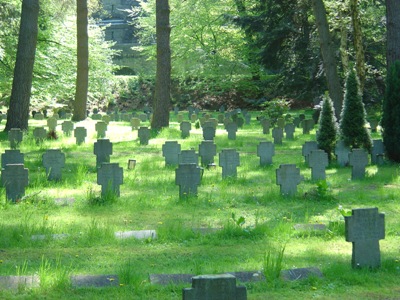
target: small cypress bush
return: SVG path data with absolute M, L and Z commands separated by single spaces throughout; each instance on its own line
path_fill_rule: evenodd
M 326 94 L 323 99 L 322 104 L 321 111 L 319 119 L 319 129 L 316 136 L 317 141 L 318 145 L 318 148 L 324 150 L 328 155 L 329 161 L 331 160 L 333 151 L 335 147 L 338 136 L 338 127 L 335 115 L 334 116 L 333 104 L 328 94 Z
M 363 102 L 362 101 L 362 96 L 359 90 L 359 83 L 354 70 L 351 70 L 348 75 L 346 81 L 344 100 L 341 116 L 340 125 L 340 138 L 344 141 L 345 145 L 351 148 L 363 148 L 370 151 L 372 144 L 371 138 L 368 130 L 366 127 L 366 114 Z
M 383 102 L 383 109 L 381 122 L 383 142 L 386 150 L 386 154 L 389 159 L 396 162 L 400 162 L 400 61 L 396 60 L 392 65 L 389 70 L 386 81 L 386 90 Z

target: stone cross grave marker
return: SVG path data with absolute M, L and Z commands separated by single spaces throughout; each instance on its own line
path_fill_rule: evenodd
M 191 123 L 187 121 L 184 121 L 180 123 L 181 137 L 182 138 L 184 139 L 190 136 L 191 124 Z
M 70 136 L 72 131 L 74 130 L 74 126 L 72 121 L 67 120 L 63 122 L 61 126 L 62 128 L 63 133 L 67 136 Z
M 147 114 L 143 113 L 139 114 L 138 116 L 141 121 L 141 122 L 145 122 L 149 119 L 148 118 Z
M 236 133 L 238 129 L 238 125 L 234 122 L 232 122 L 226 125 L 226 130 L 228 133 L 228 139 L 231 140 L 236 140 Z
M 304 119 L 302 122 L 303 134 L 309 134 L 311 130 L 312 130 L 315 124 L 313 119 Z
M 234 149 L 223 149 L 219 154 L 219 166 L 222 167 L 222 178 L 226 178 L 230 177 L 235 178 L 237 177 L 237 167 L 240 166 L 240 160 L 239 153 Z
M 302 178 L 300 174 L 300 170 L 298 167 L 297 169 L 295 164 L 281 164 L 279 168 L 279 169 L 276 170 L 276 181 L 277 185 L 280 185 L 280 193 L 283 195 L 294 196 L 297 192 L 297 185 L 301 182 Z
M 345 216 L 345 237 L 347 242 L 352 242 L 352 268 L 359 268 L 366 267 L 371 268 L 378 268 L 381 264 L 379 244 L 379 240 L 385 238 L 385 217 L 383 213 L 378 213 L 378 208 L 361 208 L 352 210 L 352 216 Z
M 240 116 L 236 118 L 235 122 L 239 128 L 243 128 L 244 123 L 245 121 L 243 117 Z
M 326 178 L 326 174 L 325 169 L 329 164 L 328 156 L 326 152 L 323 150 L 317 149 L 319 150 L 312 150 L 309 155 L 309 166 L 310 166 L 312 170 L 311 174 L 312 178 L 312 180 L 316 181 L 317 180 L 325 180 Z
M 184 288 L 182 294 L 182 299 L 185 300 L 247 300 L 247 291 L 245 286 L 236 286 L 236 277 L 230 274 L 222 274 L 218 275 L 204 275 L 196 276 L 192 278 L 192 288 Z
M 350 148 L 346 146 L 345 145 L 344 141 L 341 140 L 337 142 L 335 148 L 335 154 L 337 159 L 337 163 L 342 167 L 346 166 L 349 162 L 349 158 Z
M 374 139 L 371 151 L 371 163 L 373 164 L 382 165 L 385 151 L 383 141 L 380 139 Z
M 309 155 L 312 150 L 316 150 L 318 149 L 318 145 L 316 141 L 307 141 L 303 144 L 302 149 L 302 155 L 303 155 L 305 159 L 305 162 L 308 166 L 309 164 Z
M 94 120 L 101 120 L 102 119 L 102 115 L 99 113 L 94 113 L 93 115 L 92 113 L 91 119 Z
M 300 118 L 298 116 L 293 119 L 293 124 L 296 126 L 294 127 L 299 127 L 299 126 L 301 122 Z
M 114 121 L 119 122 L 120 120 L 120 116 L 117 109 L 116 111 L 115 109 L 113 116 Z
M 183 122 L 184 117 L 183 114 L 178 114 L 177 117 L 177 122 L 179 123 Z
M 373 120 L 369 120 L 369 124 L 370 126 L 371 132 L 377 132 L 377 127 L 379 124 L 380 123 L 376 120 L 372 119 Z
M 39 143 L 43 142 L 47 135 L 46 129 L 42 127 L 36 127 L 33 131 L 33 135 L 35 139 L 36 143 L 37 144 L 41 144 Z
M 213 140 L 215 136 L 216 130 L 214 126 L 208 124 L 206 124 L 210 122 L 206 122 L 204 127 L 202 128 L 203 132 L 203 136 L 204 140 Z
M 97 138 L 104 138 L 106 135 L 107 127 L 107 123 L 103 121 L 98 121 L 95 125 L 95 129 L 97 133 Z
M 15 202 L 19 199 L 25 195 L 25 187 L 29 184 L 28 175 L 28 169 L 24 168 L 24 164 L 7 164 L 1 173 L 1 178 L 3 186 L 5 186 L 6 190 L 6 198 L 11 201 Z
M 12 149 L 16 149 L 22 141 L 23 137 L 23 132 L 18 128 L 12 128 L 8 133 L 8 139 L 10 143 L 10 148 Z
M 7 149 L 1 156 L 1 168 L 4 169 L 7 164 L 24 164 L 24 154 L 19 151 L 21 150 L 14 150 L 16 149 L 11 150 Z
M 131 119 L 131 122 L 130 120 L 132 130 L 138 130 L 140 126 L 141 122 L 141 120 L 139 118 L 135 117 Z
M 199 146 L 199 153 L 201 160 L 201 165 L 206 167 L 214 163 L 214 157 L 217 153 L 216 146 L 213 141 L 209 140 L 203 140 Z
M 263 130 L 263 134 L 268 134 L 270 133 L 271 121 L 268 119 L 263 119 L 262 118 L 261 123 Z
M 286 135 L 286 139 L 292 140 L 294 139 L 295 125 L 293 123 L 289 123 L 285 125 L 284 130 Z
M 143 126 L 139 128 L 138 133 L 139 140 L 141 145 L 148 145 L 150 137 L 150 129 L 147 127 L 143 127 Z
M 165 164 L 166 166 L 173 165 L 178 165 L 179 161 L 179 155 L 181 152 L 181 145 L 176 141 L 166 141 L 162 146 L 162 152 L 165 159 Z
M 107 124 L 108 125 L 110 123 L 111 119 L 110 115 L 103 115 L 101 120 Z
M 283 129 L 280 127 L 274 127 L 272 131 L 272 135 L 274 140 L 274 144 L 282 145 L 283 133 Z
M 193 148 L 190 150 L 182 150 L 178 155 L 178 160 L 179 164 L 194 164 L 198 165 L 198 155 Z
M 262 143 L 261 141 L 257 147 L 257 156 L 261 157 L 260 158 L 260 166 L 264 166 L 271 165 L 272 163 L 272 158 L 275 154 L 275 147 L 273 143 L 269 141 L 263 141 Z
M 278 118 L 277 121 L 277 127 L 282 128 L 282 130 L 285 126 L 285 119 L 283 118 Z
M 96 165 L 99 169 L 102 163 L 109 163 L 110 161 L 110 155 L 112 155 L 113 151 L 113 145 L 110 141 L 109 139 L 98 139 L 94 144 L 94 153 L 96 156 Z
M 57 123 L 57 119 L 55 117 L 51 117 L 47 119 L 47 125 L 49 129 L 49 131 L 56 131 Z
M 179 107 L 178 106 L 174 106 L 173 109 L 175 115 L 178 115 L 179 113 Z
M 58 181 L 62 179 L 62 168 L 64 168 L 65 164 L 65 154 L 60 151 L 62 150 L 58 149 L 48 149 L 42 156 L 42 163 L 46 170 L 47 177 L 49 181 Z
M 300 120 L 301 121 L 305 120 L 306 117 L 305 114 L 299 114 L 299 116 L 298 116 Z
M 76 144 L 79 145 L 85 142 L 85 139 L 87 135 L 87 131 L 85 127 L 76 127 L 74 130 L 74 135 L 76 140 Z
M 44 119 L 44 115 L 42 113 L 38 112 L 36 112 L 34 116 L 34 119 L 37 120 L 43 120 Z
M 191 195 L 193 196 L 197 195 L 197 189 L 200 184 L 201 178 L 201 171 L 200 167 L 193 163 L 194 164 L 179 164 L 179 167 L 175 171 L 175 184 L 179 186 L 179 197 L 184 198 Z
M 219 114 L 217 117 L 218 121 L 219 124 L 223 124 L 224 122 L 224 115 L 223 114 Z
M 108 192 L 113 191 L 118 198 L 120 195 L 120 185 L 123 184 L 123 170 L 121 166 L 120 168 L 118 163 L 102 163 L 101 167 L 97 169 L 97 184 L 101 185 L 101 192 L 102 196 L 106 196 Z
M 196 122 L 198 118 L 196 114 L 192 113 L 194 114 L 191 114 L 190 119 L 191 123 L 195 123 Z
M 352 149 L 352 151 L 349 155 L 349 163 L 352 167 L 352 175 L 351 180 L 357 179 L 361 179 L 365 177 L 365 168 L 368 164 L 368 153 L 363 149 Z
M 245 124 L 248 125 L 251 123 L 251 114 L 249 113 L 248 112 L 245 116 Z

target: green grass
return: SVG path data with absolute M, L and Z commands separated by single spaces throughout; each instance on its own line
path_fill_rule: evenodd
M 325 277 L 321 279 L 313 278 L 298 282 L 267 281 L 247 283 L 248 299 L 395 299 L 400 297 L 399 279 L 400 271 L 400 233 L 399 208 L 400 188 L 399 165 L 387 163 L 383 166 L 368 166 L 366 179 L 351 181 L 351 168 L 340 168 L 334 163 L 328 168 L 326 182 L 314 182 L 301 154 L 303 142 L 315 139 L 315 130 L 309 135 L 302 135 L 300 129 L 296 129 L 295 139 L 276 146 L 272 166 L 259 167 L 259 159 L 256 154 L 258 143 L 263 140 L 273 141 L 271 135 L 263 135 L 261 126 L 255 120 L 238 131 L 236 141 L 228 140 L 226 131 L 219 124 L 215 140 L 218 154 L 224 148 L 235 148 L 240 154 L 240 165 L 237 179 L 223 179 L 216 155 L 217 169 L 205 170 L 197 196 L 179 200 L 179 187 L 175 185 L 175 167 L 165 167 L 161 151 L 163 143 L 168 140 L 178 140 L 182 150 L 197 148 L 202 139 L 201 130 L 192 126 L 191 137 L 181 140 L 176 116 L 172 114 L 170 128 L 163 130 L 145 146 L 139 145 L 136 132 L 126 122 L 111 122 L 106 136 L 114 143 L 110 162 L 117 162 L 124 170 L 124 182 L 119 199 L 111 194 L 101 198 L 96 172 L 96 159 L 93 153 L 93 144 L 96 138 L 93 121 L 81 122 L 89 129 L 85 144 L 76 146 L 74 137 L 63 137 L 59 120 L 58 140 L 46 140 L 37 146 L 32 136 L 33 127 L 43 125 L 45 121 L 30 121 L 31 130 L 25 134 L 20 150 L 25 154 L 25 165 L 29 170 L 29 181 L 24 200 L 16 204 L 6 203 L 4 187 L 0 189 L 0 275 L 39 275 L 41 279 L 40 287 L 30 290 L 0 291 L 1 299 L 181 299 L 182 288 L 189 285 L 151 286 L 148 275 L 152 273 L 176 273 L 213 274 L 225 272 L 262 270 L 271 278 L 275 278 L 279 270 L 312 266 L 320 268 Z M 381 243 L 382 267 L 377 271 L 351 270 L 351 243 L 345 242 L 343 217 L 338 209 L 340 205 L 346 210 L 363 207 L 378 207 L 386 216 L 386 237 Z M 305 179 L 299 186 L 295 197 L 281 197 L 275 178 L 275 171 L 282 163 L 295 163 Z M 70 274 L 118 274 L 122 286 L 115 288 L 72 288 L 69 281 Z M 41 161 L 42 154 L 49 148 L 60 148 L 66 155 L 66 163 L 61 182 L 48 182 Z M 158 238 L 154 240 L 115 239 L 114 231 L 156 229 Z M 293 229 L 295 223 L 322 223 L 328 226 L 328 232 L 298 232 Z M 56 206 L 53 198 L 75 198 L 74 206 Z M 0 133 L 1 152 L 9 148 L 6 134 Z M 219 228 L 219 231 L 202 234 L 191 228 Z M 136 169 L 127 170 L 128 159 L 137 159 Z M 64 239 L 52 239 L 51 234 L 68 234 Z M 32 240 L 31 235 L 45 235 L 44 239 Z M 373 138 L 380 138 L 376 132 Z

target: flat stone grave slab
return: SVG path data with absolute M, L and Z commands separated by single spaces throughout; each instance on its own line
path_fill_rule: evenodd
M 71 281 L 72 287 L 102 287 L 119 286 L 119 279 L 118 275 L 112 274 L 110 275 L 74 275 L 70 277 Z
M 139 141 L 141 145 L 148 145 L 150 137 L 150 129 L 147 127 L 143 127 L 143 126 L 138 129 L 138 133 Z
M 213 163 L 214 163 L 214 158 L 217 153 L 217 148 L 213 141 L 209 140 L 203 140 L 199 145 L 199 153 L 201 160 L 201 165 L 203 166 L 207 166 Z
M 102 163 L 100 168 L 98 168 L 97 173 L 97 184 L 101 185 L 101 195 L 104 196 L 110 191 L 114 192 L 117 197 L 121 196 L 120 195 L 120 185 L 123 184 L 123 170 L 121 166 L 120 168 L 118 163 Z
M 70 236 L 71 235 L 67 234 L 61 233 L 63 234 L 52 234 L 48 235 L 44 234 L 33 235 L 31 236 L 31 240 L 44 240 L 48 238 L 50 238 L 56 240 L 64 239 Z
M 65 164 L 65 154 L 60 151 L 62 150 L 58 149 L 48 149 L 42 156 L 42 161 L 43 165 L 46 170 L 47 178 L 50 181 L 58 181 L 62 179 L 62 168 L 64 168 Z
M 76 144 L 79 145 L 80 145 L 85 142 L 86 137 L 87 135 L 87 131 L 85 127 L 76 127 L 74 130 L 74 135 L 76 140 Z
M 292 227 L 297 231 L 327 231 L 328 229 L 326 225 L 324 224 L 319 224 L 315 223 L 317 224 L 296 224 Z
M 179 155 L 181 152 L 181 145 L 176 141 L 166 141 L 162 146 L 162 150 L 163 156 L 165 159 L 165 164 L 166 166 L 173 165 L 178 165 L 179 161 Z
M 302 154 L 305 160 L 305 164 L 306 163 L 308 167 L 309 165 L 309 159 L 308 157 L 312 150 L 318 150 L 318 145 L 316 141 L 307 141 L 303 144 L 302 149 Z
M 203 227 L 201 228 L 192 228 L 192 230 L 194 233 L 198 233 L 202 235 L 211 234 L 213 234 L 223 229 L 219 228 L 213 228 Z
M 272 163 L 272 158 L 275 154 L 275 147 L 273 143 L 269 141 L 262 141 L 264 142 L 260 142 L 257 147 L 257 156 L 261 157 L 260 158 L 260 166 L 264 166 L 271 165 Z
M 294 281 L 306 279 L 310 277 L 324 278 L 322 277 L 324 277 L 322 273 L 319 268 L 313 267 L 309 267 L 311 268 L 299 268 L 286 270 L 282 270 L 281 273 L 281 278 L 286 281 Z
M 155 230 L 137 230 L 135 231 L 119 231 L 114 233 L 115 237 L 119 239 L 133 238 L 140 239 L 146 239 L 150 238 L 153 239 L 157 238 L 157 235 Z
M 47 132 L 45 128 L 41 127 L 36 127 L 33 131 L 33 135 L 35 139 L 37 145 L 38 144 L 42 142 L 46 139 L 47 135 Z
M 40 277 L 37 275 L 28 275 L 26 276 L 0 276 L 0 290 L 4 289 L 17 290 L 22 287 L 31 288 L 35 288 L 40 286 Z
M 351 178 L 352 180 L 357 179 L 361 179 L 365 177 L 365 169 L 368 164 L 368 153 L 363 149 L 357 148 L 359 149 L 352 149 L 351 153 L 349 155 L 349 163 L 351 167 L 352 165 L 352 171 Z
M 54 199 L 54 203 L 59 206 L 72 206 L 75 202 L 75 198 L 71 198 L 73 197 L 69 198 L 56 198 Z
M 329 164 L 328 156 L 326 152 L 323 150 L 317 149 L 319 150 L 312 150 L 308 156 L 308 163 L 312 170 L 311 175 L 311 179 L 315 181 L 320 180 L 325 180 L 326 178 L 326 174 L 325 169 Z
M 29 183 L 28 175 L 29 171 L 26 167 L 25 169 L 23 164 L 7 164 L 1 173 L 1 180 L 3 185 L 6 189 L 6 198 L 11 201 L 15 202 L 19 199 L 25 195 L 25 188 Z
M 70 136 L 72 131 L 74 130 L 74 127 L 73 122 L 68 120 L 69 121 L 64 121 L 61 126 L 62 128 L 63 133 L 67 136 Z
M 1 156 L 1 168 L 4 169 L 7 164 L 24 164 L 24 154 L 20 152 L 21 151 L 16 149 L 14 150 L 6 149 L 4 153 Z
M 383 160 L 385 151 L 385 148 L 382 139 L 374 139 L 371 151 L 371 162 L 372 164 L 381 165 L 383 164 Z
M 350 148 L 345 145 L 344 141 L 341 140 L 337 142 L 335 148 L 335 154 L 337 159 L 337 163 L 342 167 L 347 166 L 349 162 L 349 158 Z
M 110 139 L 98 139 L 94 144 L 94 153 L 96 156 L 96 167 L 100 167 L 102 163 L 109 163 L 110 161 L 110 155 L 112 155 L 113 151 L 113 144 L 108 140 Z
M 22 141 L 23 137 L 23 132 L 18 128 L 11 128 L 8 133 L 8 139 L 10 144 L 10 148 L 12 149 L 16 149 Z
M 237 167 L 240 166 L 240 160 L 239 153 L 234 149 L 223 149 L 221 153 L 219 153 L 219 165 L 222 169 L 222 178 L 236 178 L 237 176 Z
M 190 136 L 191 124 L 190 122 L 184 121 L 180 123 L 181 137 L 182 138 L 184 139 Z
M 283 195 L 294 196 L 297 192 L 297 185 L 301 182 L 302 178 L 300 174 L 300 170 L 298 167 L 297 169 L 295 164 L 281 164 L 279 168 L 279 169 L 276 170 L 276 183 L 281 186 L 280 187 L 280 193 Z

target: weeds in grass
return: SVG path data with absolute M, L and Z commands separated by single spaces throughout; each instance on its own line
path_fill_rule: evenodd
M 264 256 L 262 270 L 268 284 L 269 283 L 273 287 L 277 286 L 278 283 L 280 278 L 280 274 L 282 270 L 283 266 L 283 260 L 284 256 L 285 246 L 282 246 L 278 249 L 270 249 L 266 252 Z
M 54 267 L 49 260 L 42 256 L 41 262 L 38 273 L 40 280 L 40 287 L 45 290 L 53 288 L 62 289 L 69 287 L 70 283 L 70 279 L 71 267 L 65 266 L 59 256 L 55 262 Z

